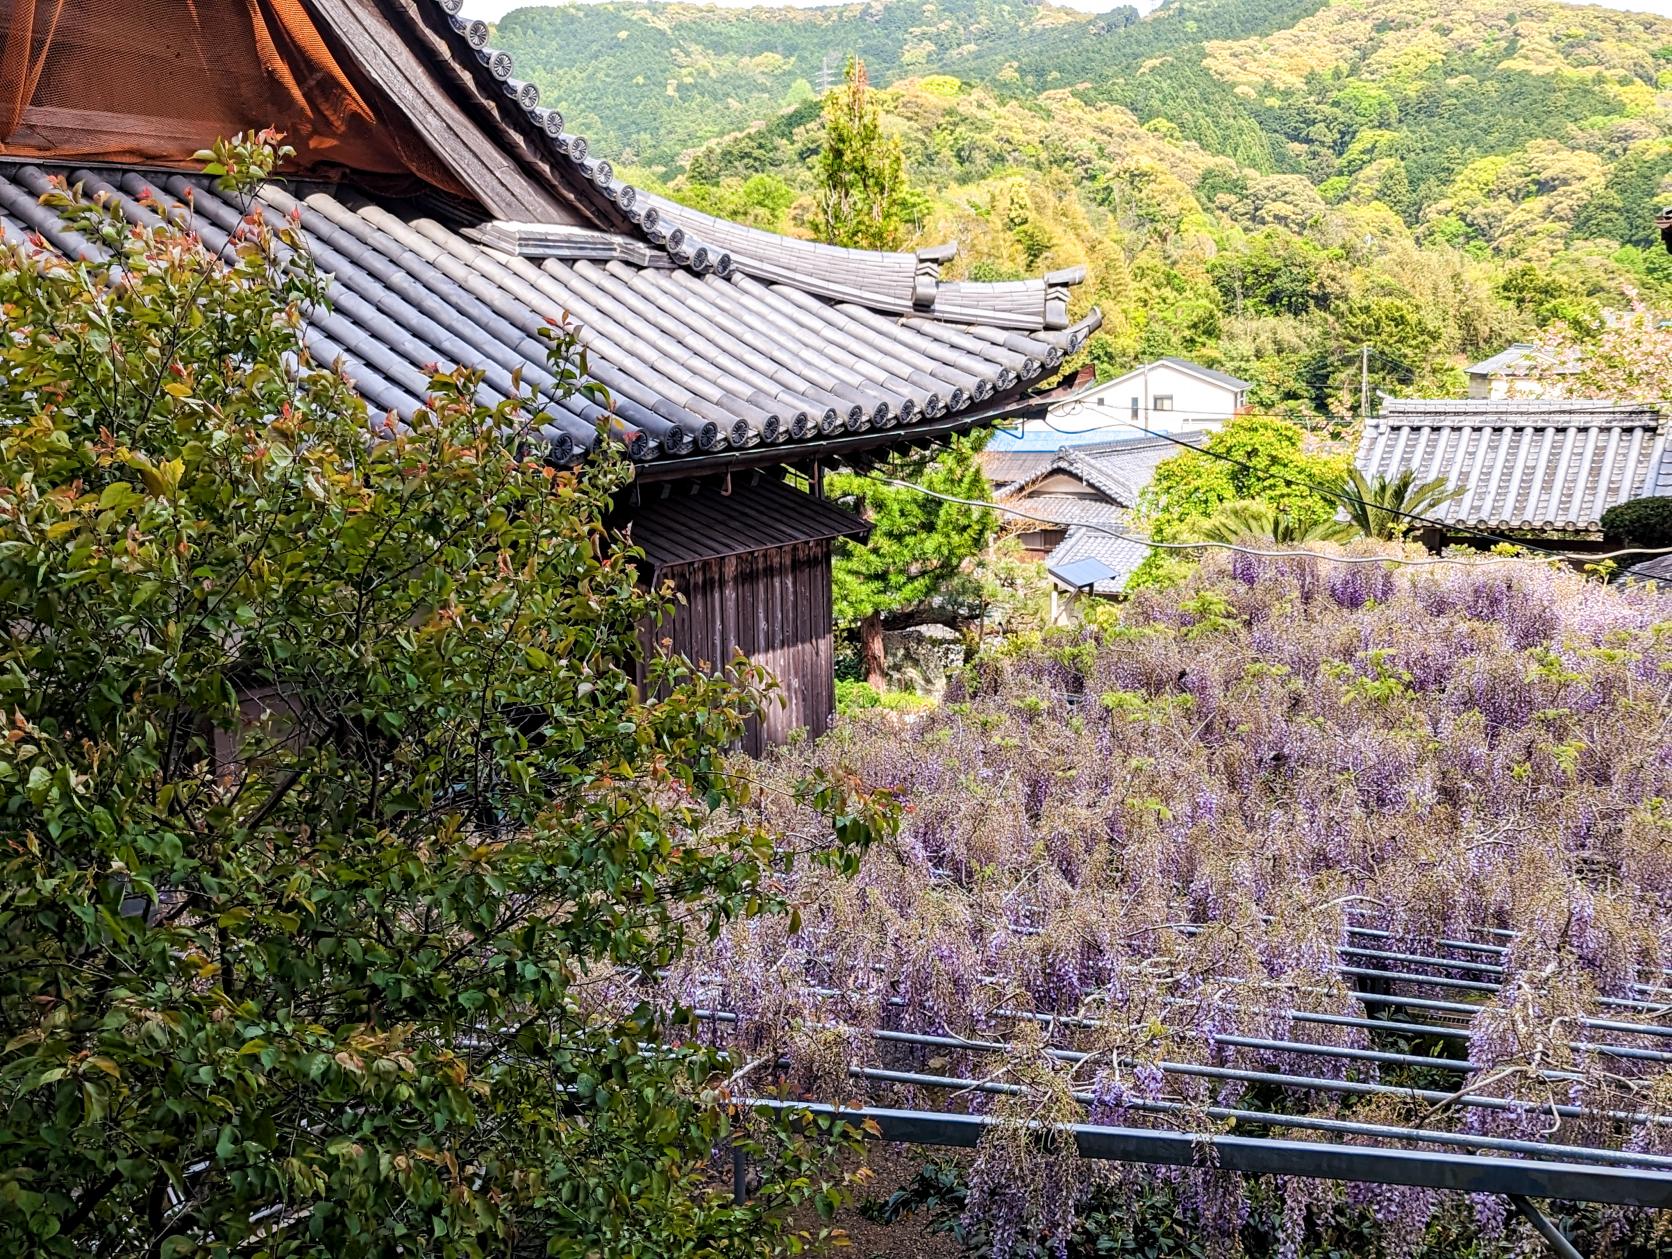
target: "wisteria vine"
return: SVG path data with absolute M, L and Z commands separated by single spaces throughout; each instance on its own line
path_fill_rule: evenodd
M 1097 1167 L 1035 1147 L 1029 1124 L 1075 1121 L 1221 1132 L 1247 1113 L 1353 1120 L 1427 1132 L 1672 1153 L 1672 1040 L 1617 1027 L 1656 1023 L 1672 994 L 1672 599 L 1647 588 L 1617 589 L 1542 565 L 1413 571 L 1241 556 L 1207 560 L 1184 588 L 1136 596 L 1113 629 L 1084 629 L 1011 645 L 966 669 L 937 712 L 909 725 L 873 714 L 757 769 L 767 777 L 797 775 L 812 760 L 899 792 L 908 816 L 896 843 L 871 853 L 854 879 L 816 868 L 783 874 L 801 908 L 799 930 L 768 920 L 739 923 L 661 983 L 657 998 L 706 1012 L 705 1030 L 757 1067 L 756 1088 L 988 1114 L 998 1121 L 970 1167 L 968 1203 L 998 1257 L 1029 1247 L 1064 1255 L 1077 1204 L 1111 1181 L 1171 1186 L 1203 1232 L 1233 1250 L 1251 1206 L 1244 1183 L 1214 1168 Z M 1308 1226 L 1344 1209 L 1372 1210 L 1380 1254 L 1413 1255 L 1436 1220 L 1466 1221 L 1476 1242 L 1517 1241 L 1502 1200 L 1457 1201 L 1429 1190 L 1286 1180 L 1271 1222 L 1282 1255 L 1298 1254 Z M 1594 1212 L 1597 1238 L 1655 1227 L 1622 1211 Z M 964 1081 L 955 1091 L 879 1079 L 889 1071 Z M 810 819 L 784 812 L 784 828 L 805 832 Z

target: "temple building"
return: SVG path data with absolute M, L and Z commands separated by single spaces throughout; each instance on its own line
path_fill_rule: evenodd
M 492 43 L 489 26 L 460 16 L 461 0 L 75 0 L 9 0 L 0 33 L 0 238 L 88 257 L 98 252 L 39 202 L 55 174 L 113 199 L 134 222 L 153 221 L 146 200 L 191 204 L 197 228 L 211 247 L 235 229 L 245 211 L 195 170 L 194 153 L 234 133 L 273 126 L 297 154 L 256 200 L 265 212 L 296 213 L 317 261 L 333 277 L 329 307 L 315 312 L 306 339 L 317 360 L 342 363 L 370 409 L 409 420 L 423 405 L 432 365 L 482 369 L 481 401 L 496 405 L 522 383 L 549 393 L 548 458 L 568 465 L 606 440 L 623 448 L 637 472 L 618 507 L 618 521 L 646 554 L 647 575 L 671 579 L 686 598 L 667 633 L 690 658 L 721 665 L 738 649 L 778 676 L 787 703 L 749 736 L 752 751 L 799 728 L 822 732 L 832 711 L 830 568 L 834 540 L 863 533 L 863 523 L 820 498 L 824 470 L 867 465 L 900 445 L 927 445 L 1001 418 L 1043 412 L 1058 367 L 1098 325 L 1099 313 L 1069 314 L 1078 268 L 1027 281 L 983 284 L 941 278 L 952 247 L 893 253 L 835 248 L 729 223 L 642 193 L 622 181 Z M 560 392 L 539 333 L 555 318 L 577 326 L 596 397 Z

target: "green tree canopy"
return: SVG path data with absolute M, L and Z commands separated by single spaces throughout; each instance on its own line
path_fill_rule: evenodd
M 904 159 L 899 140 L 884 133 L 877 104 L 870 94 L 863 62 L 850 58 L 843 88 L 832 91 L 824 100 L 821 146 L 814 163 L 815 231 L 827 243 L 863 249 L 886 250 L 899 249 L 908 235 Z
M 826 477 L 826 492 L 865 517 L 872 529 L 865 541 L 840 543 L 834 563 L 834 614 L 838 623 L 859 627 L 869 681 L 883 685 L 882 634 L 884 617 L 918 613 L 956 593 L 954 588 L 967 563 L 989 541 L 997 524 L 992 510 L 943 500 L 915 489 L 889 485 L 875 477 L 845 473 Z M 948 449 L 919 468 L 899 467 L 894 474 L 934 493 L 972 501 L 988 497 L 989 485 L 975 457 L 985 437 L 954 438 Z
M 1298 538 L 1336 515 L 1349 464 L 1346 456 L 1307 450 L 1305 431 L 1286 421 L 1259 415 L 1239 415 L 1210 436 L 1203 451 L 1184 451 L 1160 464 L 1140 500 L 1141 520 L 1148 535 L 1159 541 L 1173 542 L 1200 539 L 1208 521 L 1227 506 L 1256 500 Z M 1160 552 L 1153 552 L 1132 579 L 1138 587 L 1164 579 L 1173 564 Z
M 755 1255 L 779 1251 L 795 1204 L 833 1192 L 818 1170 L 817 1134 L 731 1109 L 722 1083 L 735 1065 L 698 1046 L 687 1013 L 639 998 L 638 983 L 731 917 L 786 910 L 762 872 L 806 857 L 847 858 L 881 817 L 809 782 L 839 838 L 796 853 L 755 817 L 743 779 L 725 770 L 725 749 L 757 704 L 758 674 L 701 677 L 673 658 L 640 659 L 640 630 L 666 607 L 637 583 L 631 552 L 599 522 L 626 468 L 602 453 L 581 472 L 552 469 L 519 436 L 540 426 L 538 397 L 479 407 L 472 375 L 443 375 L 412 425 L 375 424 L 340 372 L 309 359 L 301 333 L 325 290 L 296 227 L 250 214 L 229 240 L 179 206 L 150 203 L 165 222 L 140 229 L 59 196 L 108 261 L 78 262 L 0 251 L 0 815 L 0 940 L 0 1251 L 8 1255 Z M 260 143 L 225 145 L 210 170 L 258 180 L 278 156 Z M 734 1145 L 748 1152 L 760 1188 L 738 1206 L 711 1161 Z M 555 334 L 553 366 L 575 387 L 574 345 Z
M 1218 254 L 1208 264 L 1209 274 L 1234 313 L 1299 315 L 1314 310 L 1326 310 L 1345 294 L 1345 272 L 1339 251 L 1325 251 L 1306 240 L 1269 227 L 1249 237 L 1243 249 Z

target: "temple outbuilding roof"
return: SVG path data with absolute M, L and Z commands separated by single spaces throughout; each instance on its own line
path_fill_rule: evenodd
M 1668 457 L 1666 428 L 1659 410 L 1648 405 L 1566 400 L 1387 400 L 1381 415 L 1367 423 L 1355 463 L 1368 478 L 1413 469 L 1418 482 L 1438 478 L 1465 492 L 1430 513 L 1448 524 L 1488 529 L 1598 531 L 1602 514 L 1612 506 L 1641 496 L 1672 494 L 1672 458 Z
M 369 404 L 407 421 L 424 403 L 432 365 L 484 368 L 480 398 L 492 406 L 510 394 L 515 371 L 530 385 L 555 389 L 541 333 L 550 320 L 571 320 L 587 353 L 587 374 L 607 391 L 608 407 L 578 396 L 553 399 L 548 438 L 554 459 L 567 463 L 593 445 L 601 422 L 638 463 L 747 451 L 787 458 L 793 445 L 963 425 L 1001 409 L 1080 345 L 1096 321 L 1061 330 L 1029 332 L 883 313 L 735 272 L 723 276 L 672 265 L 664 254 L 639 252 L 631 239 L 587 229 L 524 255 L 486 229 L 450 225 L 437 217 L 330 188 L 272 184 L 260 191 L 256 208 L 271 215 L 299 211 L 306 241 L 332 282 L 329 307 L 313 313 L 307 343 L 321 362 L 341 361 Z M 0 232 L 10 243 L 31 239 L 69 254 L 89 249 L 38 201 L 55 174 L 114 201 L 132 222 L 155 222 L 160 213 L 187 213 L 212 248 L 236 230 L 244 211 L 204 177 L 165 172 L 66 170 L 0 163 Z
M 286 0 L 257 34 L 299 64 L 286 67 L 299 83 L 326 73 L 355 104 L 358 132 L 309 114 L 296 168 L 258 193 L 260 213 L 299 213 L 307 244 L 332 281 L 329 307 L 312 313 L 307 342 L 319 361 L 340 360 L 371 407 L 408 420 L 423 405 L 432 366 L 483 369 L 482 401 L 500 402 L 520 379 L 552 394 L 546 437 L 554 460 L 572 461 L 607 433 L 651 476 L 779 462 L 933 438 L 1015 412 L 1101 322 L 1096 310 L 1071 321 L 1067 295 L 1084 271 L 1075 267 L 1030 280 L 986 285 L 940 278 L 952 247 L 893 253 L 843 249 L 768 233 L 686 209 L 629 186 L 492 43 L 488 26 L 461 16 L 461 0 Z M 92 0 L 64 14 L 40 59 L 47 75 L 13 136 L 0 135 L 0 237 L 74 255 L 92 250 L 38 201 L 55 176 L 111 199 L 133 223 L 186 212 L 211 248 L 237 229 L 244 209 L 186 168 L 185 154 L 202 136 L 148 137 L 114 92 L 100 97 L 97 130 L 67 131 L 53 102 L 73 85 L 52 81 L 53 69 L 93 37 L 124 80 L 144 86 L 148 55 L 106 28 L 110 0 Z M 250 10 L 229 0 L 203 0 L 160 17 L 195 37 L 219 30 L 229 56 L 192 66 L 201 94 L 234 113 L 250 67 L 233 64 Z M 595 397 L 559 397 L 541 332 L 555 319 L 575 326 Z M 347 156 L 373 153 L 379 169 L 360 172 Z

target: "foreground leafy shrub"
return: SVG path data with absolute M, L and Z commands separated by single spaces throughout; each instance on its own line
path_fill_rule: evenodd
M 637 586 L 630 554 L 599 523 L 626 471 L 602 451 L 581 473 L 548 468 L 524 439 L 542 424 L 539 398 L 479 406 L 471 376 L 444 374 L 410 430 L 369 418 L 341 372 L 309 359 L 302 318 L 326 293 L 293 226 L 250 213 L 228 239 L 199 238 L 188 208 L 153 202 L 158 226 L 133 229 L 87 205 L 71 213 L 102 262 L 0 252 L 0 831 L 0 1253 L 10 1255 L 767 1255 L 793 1243 L 791 1208 L 832 1202 L 817 1134 L 731 1107 L 719 1057 L 691 1039 L 688 1017 L 664 1004 L 599 1000 L 620 973 L 651 974 L 727 923 L 787 907 L 773 878 L 809 853 L 851 859 L 875 820 L 815 781 L 823 821 L 790 845 L 751 817 L 747 782 L 725 768 L 725 749 L 758 706 L 759 675 L 702 678 L 674 659 L 648 660 L 649 687 L 634 686 L 638 630 L 665 606 Z M 262 144 L 226 145 L 215 164 L 258 182 L 278 156 Z M 749 1154 L 755 1189 L 741 1205 L 713 1172 L 734 1145 Z M 561 389 L 578 387 L 573 345 L 553 336 Z
M 868 683 L 839 680 L 836 684 L 837 710 L 839 714 L 850 714 L 875 709 L 901 714 L 916 714 L 933 708 L 936 704 L 931 698 L 904 691 L 879 691 Z
M 867 682 L 843 679 L 838 679 L 836 683 L 836 701 L 838 714 L 845 714 L 859 710 L 875 708 L 881 704 L 881 697 L 877 689 Z
M 886 692 L 878 697 L 878 707 L 889 712 L 908 715 L 923 713 L 935 707 L 935 702 L 932 698 L 911 692 Z
M 1551 1113 L 1570 1103 L 1662 1117 L 1672 1114 L 1672 1076 L 1665 1061 L 1604 1057 L 1575 1021 L 1603 1000 L 1663 991 L 1672 954 L 1672 738 L 1672 599 L 1645 589 L 1616 590 L 1537 562 L 1511 559 L 1424 569 L 1210 555 L 1179 590 L 1136 594 L 1113 630 L 1049 634 L 980 659 L 957 675 L 943 705 L 908 728 L 860 712 L 811 750 L 813 764 L 853 766 L 868 784 L 898 791 L 909 813 L 897 843 L 869 851 L 851 883 L 809 870 L 785 889 L 803 907 L 799 934 L 768 922 L 730 924 L 710 949 L 677 965 L 654 991 L 736 1015 L 704 1030 L 745 1062 L 777 1062 L 784 1087 L 887 1105 L 980 1110 L 995 1123 L 953 1182 L 920 1189 L 982 1254 L 1489 1255 L 1512 1253 L 1531 1238 L 1502 1202 L 1409 1189 L 1303 1181 L 1247 1182 L 1207 1165 L 1177 1168 L 1091 1164 L 1035 1146 L 1028 1125 L 1072 1120 L 1217 1133 L 1224 1108 L 1666 1152 L 1668 1127 L 1629 1119 L 1601 1127 Z M 1366 1015 L 1346 946 L 1445 958 L 1451 939 L 1498 941 L 1489 985 L 1466 992 L 1477 1011 L 1461 1034 L 1384 1031 L 1329 1021 Z M 1653 1253 L 1658 1221 L 1629 1211 L 1561 1209 L 1586 1253 Z M 1367 1090 L 1355 1095 L 1187 1073 L 1181 1066 L 1344 1079 Z M 1388 1051 L 1425 1061 L 1344 1060 L 1248 1042 L 1299 1041 L 1326 1048 Z M 878 1067 L 972 1082 L 956 1092 L 851 1075 Z M 1163 1245 L 1151 1218 L 1115 1218 L 1139 1201 L 1176 1222 Z M 1507 1103 L 1497 1110 L 1444 1101 L 1460 1089 Z M 805 772 L 806 751 L 767 768 L 768 777 Z M 881 1033 L 944 1036 L 951 1044 L 908 1045 Z M 1657 1010 L 1623 1006 L 1609 1019 L 1653 1019 Z M 1665 1042 L 1624 1032 L 1619 1044 L 1662 1049 Z M 779 824 L 791 834 L 806 822 L 786 808 Z

